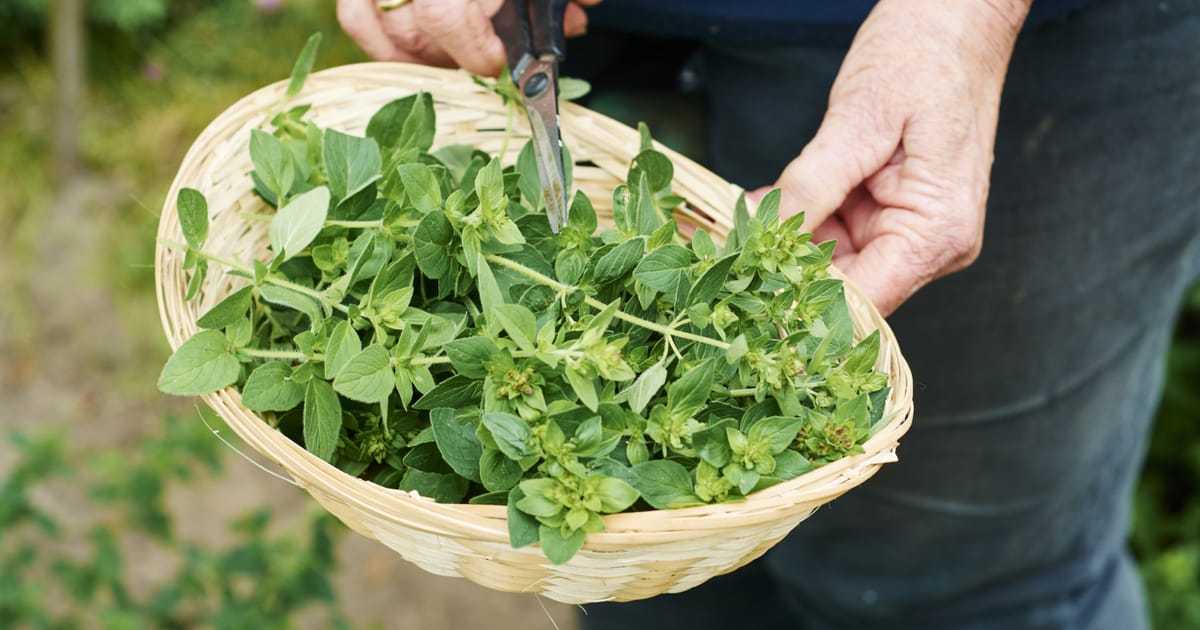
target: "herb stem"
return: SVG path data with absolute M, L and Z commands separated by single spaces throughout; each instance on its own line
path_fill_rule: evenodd
M 361 221 L 349 220 L 326 220 L 324 224 L 327 227 L 333 226 L 337 227 L 358 228 L 362 228 L 366 229 L 382 227 L 382 220 L 365 220 Z
M 282 122 L 277 128 L 283 129 L 296 134 L 301 138 L 307 137 L 307 128 L 291 118 L 284 118 Z
M 742 389 L 734 389 L 728 391 L 728 395 L 732 397 L 748 397 L 756 395 L 756 388 L 744 388 Z
M 409 363 L 413 365 L 425 365 L 448 364 L 452 362 L 448 356 L 440 355 L 435 356 L 423 357 L 415 357 L 409 360 Z
M 617 310 L 614 315 L 616 318 L 666 336 L 686 339 L 725 350 L 729 349 L 729 343 L 699 335 L 678 330 Z M 579 288 L 562 283 L 514 261 L 492 254 L 486 254 L 486 260 L 506 267 L 533 280 L 562 292 L 573 292 Z M 585 303 L 599 310 L 603 310 L 607 305 L 589 296 L 584 298 Z
M 299 360 L 324 360 L 324 355 L 320 354 L 308 355 L 302 352 L 296 351 L 255 349 L 242 347 L 238 349 L 239 352 L 248 356 L 260 358 Z
M 349 308 L 342 304 L 330 301 L 320 292 L 314 289 L 272 276 L 265 276 L 263 282 L 286 288 L 311 297 L 318 301 L 344 313 L 349 313 Z M 192 249 L 197 255 L 253 278 L 254 270 L 230 259 L 197 249 Z M 191 248 L 184 244 L 163 239 L 159 242 L 170 248 L 182 251 L 187 251 Z

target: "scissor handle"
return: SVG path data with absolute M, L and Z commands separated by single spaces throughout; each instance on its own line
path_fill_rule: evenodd
M 515 72 L 526 54 L 536 57 L 551 54 L 560 59 L 565 57 L 564 15 L 568 0 L 505 0 L 492 20 L 494 29 L 505 45 L 506 57 L 510 70 Z
M 564 30 L 564 18 L 568 0 L 530 0 L 529 5 L 529 16 L 532 27 L 533 52 L 539 56 L 552 54 L 560 61 L 565 58 L 566 50 L 566 44 Z

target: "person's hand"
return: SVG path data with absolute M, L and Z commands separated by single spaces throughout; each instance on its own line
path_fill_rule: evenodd
M 886 316 L 930 280 L 967 267 L 980 252 L 1001 89 L 1016 36 L 1028 10 L 1029 0 L 881 0 L 859 30 L 833 85 L 826 115 L 816 135 L 777 180 L 783 192 L 781 215 L 806 213 L 804 230 L 814 231 L 816 240 L 838 239 L 834 261 Z
M 412 62 L 447 67 L 460 67 L 477 74 L 493 77 L 500 72 L 505 60 L 504 46 L 492 27 L 491 20 L 504 0 L 413 0 L 391 10 L 379 10 L 376 0 L 337 0 L 337 17 L 342 28 L 369 56 L 377 60 Z M 586 30 L 587 18 L 582 6 L 593 6 L 602 0 L 571 0 L 564 17 L 564 32 L 569 37 L 583 34 Z

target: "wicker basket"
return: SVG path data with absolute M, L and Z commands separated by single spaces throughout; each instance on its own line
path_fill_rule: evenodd
M 886 323 L 856 288 L 847 284 L 847 299 L 859 338 L 878 328 L 883 336 L 878 368 L 888 373 L 892 389 L 886 412 L 892 419 L 865 444 L 866 454 L 848 457 L 752 495 L 745 502 L 605 516 L 607 531 L 589 535 L 583 549 L 566 565 L 552 566 L 537 546 L 515 549 L 509 545 L 504 506 L 446 505 L 351 477 L 304 450 L 243 406 L 234 387 L 203 397 L 246 443 L 279 465 L 320 503 L 355 531 L 382 542 L 427 571 L 440 575 L 465 577 L 482 585 L 504 591 L 538 593 L 565 603 L 634 600 L 687 589 L 741 566 L 763 554 L 817 508 L 868 479 L 882 464 L 895 461 L 896 445 L 911 423 L 911 374 Z M 313 104 L 309 117 L 319 125 L 361 135 L 371 114 L 388 101 L 419 91 L 429 91 L 435 99 L 439 143 L 473 144 L 493 153 L 500 151 L 508 118 L 500 100 L 473 83 L 466 73 L 401 64 L 371 63 L 337 68 L 313 74 L 295 102 Z M 267 256 L 267 223 L 246 221 L 239 213 L 264 211 L 264 204 L 253 192 L 247 146 L 251 129 L 265 127 L 284 96 L 284 81 L 247 95 L 212 122 L 190 149 L 168 194 L 159 229 L 160 240 L 182 240 L 174 203 L 180 187 L 195 187 L 207 196 L 211 217 L 207 250 L 241 260 Z M 576 161 L 575 185 L 589 194 L 602 221 L 610 212 L 611 189 L 621 180 L 640 144 L 636 130 L 572 104 L 562 105 L 562 131 Z M 173 349 L 198 330 L 196 318 L 234 289 L 234 279 L 222 273 L 210 273 L 195 302 L 184 301 L 187 280 L 181 253 L 159 245 L 156 254 L 158 301 L 165 333 Z M 705 227 L 719 239 L 727 232 L 739 189 L 682 156 L 660 147 L 675 162 L 675 190 L 690 201 L 678 218 Z M 525 139 L 519 127 L 504 158 L 511 164 Z

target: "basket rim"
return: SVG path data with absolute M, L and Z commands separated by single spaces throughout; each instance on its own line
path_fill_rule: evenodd
M 393 508 L 411 509 L 453 528 L 454 532 L 419 523 L 418 529 L 454 538 L 467 528 L 473 538 L 508 543 L 505 506 L 439 503 L 349 475 L 311 453 L 274 428 L 260 415 L 243 407 L 236 386 L 200 397 L 247 443 L 280 466 L 306 490 L 385 519 L 398 517 Z M 703 532 L 710 529 L 696 524 L 712 516 L 761 514 L 763 521 L 779 520 L 782 506 L 804 502 L 806 491 L 823 482 L 843 483 L 846 491 L 874 473 L 880 464 L 896 461 L 895 447 L 911 424 L 913 413 L 911 385 L 898 402 L 890 395 L 887 413 L 891 415 L 863 445 L 864 453 L 838 459 L 804 474 L 749 495 L 745 501 L 603 515 L 606 531 L 588 535 L 583 550 L 628 543 L 659 529 L 674 531 L 673 539 L 685 537 L 687 531 Z M 206 143 L 245 127 L 229 128 L 247 108 L 260 101 L 278 103 L 289 81 L 283 80 L 266 85 L 239 99 L 210 122 L 186 152 L 165 199 L 156 243 L 155 272 L 156 296 L 165 333 L 172 350 L 195 331 L 195 320 L 174 327 L 171 310 L 183 302 L 182 294 L 167 294 L 164 279 L 167 265 L 177 253 L 162 244 L 164 240 L 176 240 L 179 234 L 173 206 L 180 189 L 188 184 L 187 169 L 199 161 Z M 414 92 L 427 82 L 431 88 L 444 81 L 472 82 L 467 72 L 397 62 L 366 62 L 328 68 L 311 74 L 303 90 L 291 101 L 304 102 L 305 95 L 324 82 L 353 84 L 378 80 L 364 74 L 386 73 L 412 78 L 411 84 L 396 90 Z M 911 384 L 911 370 L 901 354 L 892 329 L 857 286 L 834 266 L 830 273 L 844 282 L 847 301 L 853 301 L 873 315 L 868 324 L 879 331 L 888 348 L 890 366 L 901 369 L 901 375 L 889 371 L 889 385 L 898 377 Z M 571 102 L 561 103 L 564 134 L 570 140 L 573 122 L 601 127 L 607 132 L 636 140 L 637 130 Z M 698 169 L 722 183 L 735 196 L 743 189 L 716 177 L 690 159 L 656 142 L 655 148 L 666 153 L 679 171 Z M 346 493 L 331 493 L 298 472 L 310 470 Z M 259 422 L 257 427 L 245 425 L 232 411 L 248 414 Z M 282 449 L 269 455 L 258 445 L 263 439 Z M 257 118 L 264 122 L 271 113 L 258 106 Z M 445 102 L 431 89 L 436 107 Z M 488 94 L 484 88 L 475 86 L 477 94 Z M 712 221 L 718 224 L 723 216 L 713 216 Z M 189 323 L 194 330 L 183 334 Z M 671 527 L 659 527 L 669 520 Z

